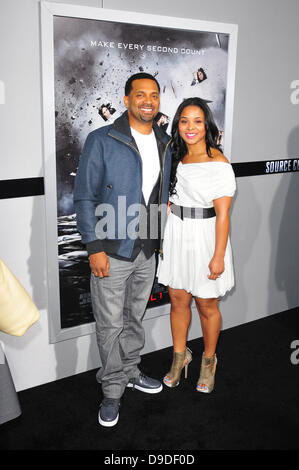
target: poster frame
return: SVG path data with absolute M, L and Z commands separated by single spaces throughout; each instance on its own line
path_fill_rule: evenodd
M 54 88 L 55 84 L 54 65 L 54 17 L 57 16 L 117 22 L 174 29 L 214 33 L 223 33 L 229 36 L 226 97 L 225 108 L 225 133 L 224 152 L 226 156 L 230 161 L 231 155 L 234 97 L 238 26 L 233 24 L 167 16 L 147 14 L 122 10 L 112 10 L 101 8 L 56 3 L 41 1 L 41 45 L 42 67 L 43 130 L 44 170 L 46 221 L 46 239 L 48 302 L 49 330 L 50 344 L 93 333 L 95 329 L 94 322 L 61 329 L 57 233 L 57 200 L 55 122 L 55 103 Z M 143 320 L 147 320 L 169 314 L 169 304 L 148 309 Z

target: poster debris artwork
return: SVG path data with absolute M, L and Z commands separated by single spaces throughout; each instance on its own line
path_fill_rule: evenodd
M 57 214 L 61 321 L 62 329 L 93 321 L 91 310 L 89 287 L 89 266 L 86 252 L 77 229 L 72 196 L 74 181 L 82 148 L 88 133 L 98 128 L 111 123 L 125 111 L 123 100 L 125 83 L 130 75 L 140 72 L 148 72 L 157 78 L 161 89 L 161 104 L 157 122 L 170 134 L 172 119 L 179 103 L 184 99 L 193 96 L 197 96 L 208 101 L 220 131 L 219 140 L 224 139 L 225 111 L 228 59 L 229 34 L 197 31 L 70 17 L 54 16 L 55 124 L 56 140 Z M 155 306 L 168 301 L 166 288 L 155 283 L 148 306 Z

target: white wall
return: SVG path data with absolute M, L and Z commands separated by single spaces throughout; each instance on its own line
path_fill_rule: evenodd
M 133 0 L 72 0 L 56 3 L 72 3 L 116 9 L 234 23 L 239 25 L 232 155 L 232 162 L 239 162 L 298 157 L 299 142 L 298 105 L 291 104 L 290 97 L 292 80 L 299 79 L 298 60 L 298 32 L 296 22 L 299 12 L 299 3 L 295 0 L 288 0 L 283 3 L 277 0 L 215 0 L 211 2 L 188 0 L 141 1 Z M 288 309 L 299 305 L 299 246 L 297 242 L 298 224 L 298 174 L 279 175 L 238 178 L 238 193 L 233 205 L 231 236 L 234 254 L 236 275 L 236 287 L 221 303 L 224 329 Z M 41 319 L 21 339 L 0 333 L 0 338 L 6 346 L 6 352 L 17 390 L 24 389 L 97 367 L 98 356 L 94 334 L 49 345 L 45 231 L 45 202 L 43 196 L 0 200 L 1 240 L 1 256 L 32 296 L 41 312 Z M 0 79 L 5 85 L 5 104 L 0 100 L 0 179 L 13 179 L 43 176 L 40 35 L 39 0 L 0 0 L 0 40 L 1 46 Z M 168 315 L 157 319 L 145 321 L 146 337 L 146 352 L 169 346 L 171 341 Z M 201 335 L 198 319 L 194 314 L 190 335 L 190 339 Z

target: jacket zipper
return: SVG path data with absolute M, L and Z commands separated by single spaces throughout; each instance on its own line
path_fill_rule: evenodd
M 108 135 L 115 139 L 126 145 L 134 150 L 138 155 L 140 159 L 141 163 L 142 170 L 141 175 L 141 184 L 143 181 L 143 164 L 141 155 L 138 150 L 137 148 L 136 148 L 132 145 L 126 142 L 125 142 L 121 139 L 114 136 L 110 134 Z M 141 200 L 140 198 L 139 204 L 141 204 Z M 142 197 L 142 191 L 141 193 L 141 199 Z M 142 187 L 142 184 L 141 185 Z
M 164 175 L 164 167 L 166 155 L 168 147 L 171 142 L 172 139 L 170 139 L 167 144 L 164 151 L 162 158 L 161 173 L 161 181 L 159 191 L 159 199 L 158 197 L 159 208 L 161 205 L 162 193 L 163 189 Z M 132 145 L 126 142 L 125 142 L 121 139 L 110 134 L 109 134 L 111 137 L 117 140 L 133 149 L 139 156 L 141 163 L 142 169 L 143 167 L 142 158 L 137 148 L 136 148 Z M 162 240 L 162 233 L 160 233 L 160 241 L 159 252 L 161 259 L 163 259 Z M 161 211 L 159 210 L 160 228 L 161 230 Z M 141 203 L 141 199 L 140 202 L 138 203 Z
M 162 200 L 162 196 L 164 179 L 164 167 L 166 156 L 167 151 L 168 147 L 171 142 L 172 139 L 170 139 L 167 144 L 165 148 L 162 160 L 161 177 L 161 181 L 159 199 L 159 207 L 161 207 Z M 163 260 L 162 238 L 162 231 L 160 234 L 160 239 L 159 254 L 162 260 Z M 160 232 L 162 227 L 161 224 L 161 210 L 159 210 L 160 226 Z
M 142 170 L 143 170 L 143 164 L 141 155 L 138 150 L 137 148 L 130 144 L 126 142 L 121 139 L 114 136 L 110 134 L 108 135 L 115 139 L 128 146 L 134 150 L 139 156 L 141 162 Z M 141 199 L 140 202 L 141 204 Z M 143 171 L 142 172 L 143 175 Z

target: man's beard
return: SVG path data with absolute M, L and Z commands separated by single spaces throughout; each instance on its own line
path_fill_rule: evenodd
M 146 122 L 153 122 L 155 118 L 158 113 L 159 112 L 155 113 L 154 113 L 148 116 L 143 114 L 142 115 L 140 111 L 139 110 L 138 108 L 138 117 L 139 117 L 141 121 Z

